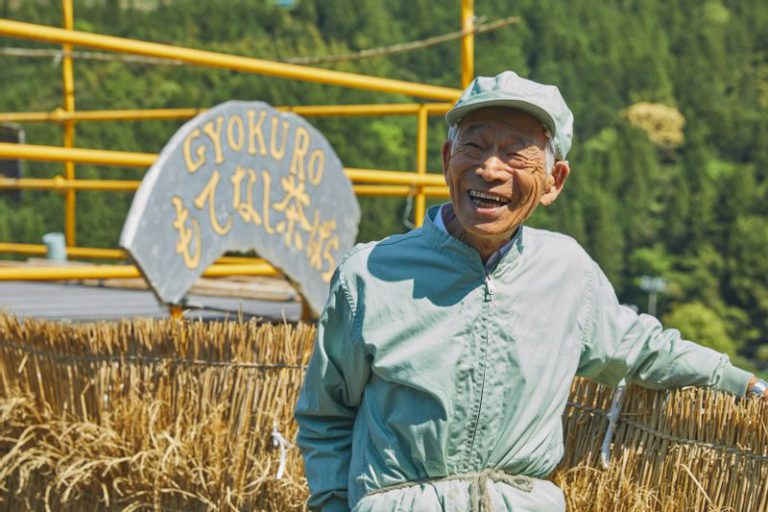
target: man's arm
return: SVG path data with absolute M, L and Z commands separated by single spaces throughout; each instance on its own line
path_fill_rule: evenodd
M 649 315 L 638 315 L 630 309 L 619 304 L 614 291 L 604 274 L 595 263 L 591 276 L 583 325 L 582 352 L 577 373 L 608 385 L 616 386 L 622 378 L 649 388 L 662 389 L 694 385 L 711 387 L 739 396 L 745 396 L 749 382 L 753 375 L 732 365 L 726 355 L 681 338 L 680 333 L 674 329 L 664 329 L 656 318 Z
M 359 329 L 355 321 L 356 306 L 349 291 L 343 285 L 341 275 L 338 269 L 331 283 L 330 297 L 318 324 L 316 341 L 295 412 L 295 418 L 299 424 L 298 443 L 304 458 L 305 470 L 311 494 L 308 504 L 311 510 L 325 512 L 348 511 L 347 491 L 352 443 L 353 424 L 369 374 L 369 362 L 359 335 Z

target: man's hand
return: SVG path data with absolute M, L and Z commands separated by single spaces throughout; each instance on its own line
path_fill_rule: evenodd
M 750 379 L 747 388 L 747 394 L 748 396 L 753 394 L 750 390 L 762 379 L 760 379 L 756 376 L 753 375 Z M 763 400 L 768 401 L 768 388 L 764 390 L 763 389 L 762 398 Z

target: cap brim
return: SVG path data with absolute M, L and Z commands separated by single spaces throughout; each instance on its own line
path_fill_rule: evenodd
M 525 112 L 542 122 L 549 131 L 552 138 L 554 139 L 556 135 L 556 127 L 554 119 L 543 109 L 534 104 L 522 100 L 506 99 L 492 99 L 494 100 L 481 101 L 458 106 L 447 112 L 445 117 L 446 121 L 449 126 L 454 126 L 470 113 L 476 110 L 492 107 L 501 107 L 514 108 Z

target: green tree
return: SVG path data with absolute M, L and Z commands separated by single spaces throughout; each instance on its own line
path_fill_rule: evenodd
M 678 329 L 683 337 L 722 352 L 732 355 L 736 354 L 737 345 L 728 334 L 726 324 L 716 312 L 699 302 L 680 304 L 662 319 L 665 326 Z

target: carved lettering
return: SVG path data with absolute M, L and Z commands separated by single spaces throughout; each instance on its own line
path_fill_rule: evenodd
M 182 256 L 186 268 L 190 270 L 196 269 L 199 265 L 201 253 L 201 244 L 200 227 L 198 221 L 194 218 L 189 216 L 189 211 L 183 204 L 182 199 L 178 196 L 173 196 L 171 200 L 176 212 L 176 217 L 173 222 L 173 227 L 178 233 L 178 237 L 176 245 L 176 252 Z M 194 252 L 189 251 L 192 244 L 195 247 Z M 186 227 L 188 219 L 191 224 L 191 228 Z
M 224 161 L 221 138 L 224 118 L 223 116 L 218 116 L 215 121 L 216 123 L 214 128 L 214 122 L 209 122 L 204 125 L 203 128 L 204 133 L 208 136 L 214 146 L 215 156 L 215 163 L 220 164 Z
M 203 190 L 194 201 L 194 204 L 197 208 L 202 210 L 206 203 L 208 204 L 208 214 L 210 223 L 215 233 L 219 235 L 225 235 L 232 229 L 232 217 L 228 216 L 224 226 L 220 225 L 217 217 L 215 207 L 215 199 L 216 189 L 220 179 L 220 174 L 218 170 L 214 170 L 208 183 Z
M 251 169 L 247 169 L 237 166 L 234 175 L 230 178 L 234 188 L 233 199 L 233 207 L 246 223 L 252 223 L 258 226 L 262 224 L 261 218 L 258 212 L 253 209 L 253 187 L 257 179 L 257 175 L 255 171 Z M 242 200 L 242 186 L 246 172 L 248 176 L 248 182 L 245 193 L 245 201 Z
M 282 135 L 279 137 L 281 141 L 281 146 L 278 148 L 278 128 L 280 124 L 280 120 L 276 116 L 271 118 L 271 126 L 272 124 L 270 139 L 270 154 L 274 160 L 279 161 L 283 158 L 286 152 L 287 143 L 290 125 L 289 121 L 282 121 Z
M 206 146 L 202 144 L 196 147 L 195 151 L 196 158 L 193 158 L 192 151 L 192 144 L 195 139 L 199 138 L 200 134 L 199 128 L 195 128 L 185 139 L 183 145 L 183 153 L 184 159 L 188 172 L 195 173 L 205 162 Z
M 264 184 L 264 188 L 262 206 L 262 214 L 264 230 L 268 234 L 274 234 L 274 229 L 270 223 L 270 198 L 271 180 L 271 176 L 266 170 L 262 172 L 262 180 Z
M 263 156 L 267 156 L 267 150 L 263 130 L 263 124 L 266 117 L 266 111 L 263 110 L 259 111 L 258 121 L 256 121 L 256 110 L 248 110 L 247 114 L 249 127 L 248 142 L 248 153 L 252 155 L 257 154 L 255 139 L 258 139 L 259 147 L 258 153 Z
M 291 161 L 289 172 L 294 175 L 298 175 L 300 180 L 305 181 L 305 173 L 304 168 L 305 160 L 310 144 L 310 135 L 307 129 L 302 126 L 297 126 L 295 133 L 293 155 Z
M 296 176 L 290 175 L 280 179 L 283 190 L 285 194 L 281 200 L 273 205 L 274 210 L 284 213 L 285 219 L 279 222 L 276 226 L 277 233 L 285 235 L 282 237 L 287 248 L 294 247 L 300 250 L 303 249 L 303 242 L 300 234 L 296 232 L 297 223 L 305 231 L 311 231 L 311 226 L 304 213 L 304 209 L 309 207 L 311 201 L 305 187 L 305 182 L 298 180 Z
M 309 161 L 308 170 L 310 182 L 313 186 L 318 186 L 322 179 L 324 170 L 325 158 L 325 154 L 321 149 L 317 149 L 312 152 Z
M 241 151 L 244 143 L 245 134 L 243 121 L 241 117 L 235 114 L 228 119 L 227 126 L 227 138 L 230 148 L 235 151 Z

